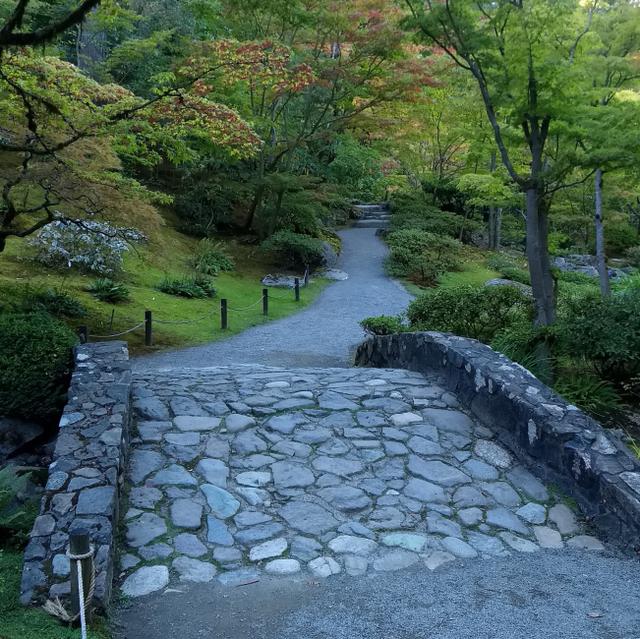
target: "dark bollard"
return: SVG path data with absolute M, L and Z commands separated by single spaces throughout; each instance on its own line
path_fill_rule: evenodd
M 85 325 L 80 325 L 77 330 L 81 345 L 82 344 L 84 344 L 88 342 L 88 327 Z
M 294 280 L 294 285 L 295 301 L 298 302 L 300 301 L 300 282 L 299 278 L 296 277 Z
M 221 330 L 226 330 L 228 327 L 228 316 L 227 299 L 221 299 L 220 303 L 221 325 Z
M 150 310 L 146 310 L 145 313 L 144 327 L 145 331 L 145 346 L 152 346 L 153 342 L 152 319 L 152 313 Z
M 266 316 L 268 315 L 268 289 L 264 288 L 266 289 L 263 289 L 263 315 Z

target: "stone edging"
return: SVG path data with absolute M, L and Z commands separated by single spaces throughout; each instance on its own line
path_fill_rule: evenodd
M 445 384 L 480 421 L 494 429 L 500 439 L 506 444 L 544 480 L 556 484 L 575 499 L 586 517 L 608 541 L 629 551 L 637 551 L 640 547 L 640 463 L 622 444 L 614 439 L 596 422 L 574 406 L 568 404 L 524 368 L 476 340 L 433 332 L 371 337 L 358 347 L 354 362 L 359 366 L 403 368 L 442 376 Z
M 66 556 L 69 532 L 78 528 L 86 529 L 94 546 L 96 575 L 94 603 L 103 607 L 108 603 L 111 589 L 115 548 L 114 533 L 117 529 L 119 496 L 128 447 L 131 412 L 131 370 L 126 342 L 119 341 L 79 345 L 74 350 L 75 367 L 68 394 L 68 400 L 60 421 L 60 429 L 39 514 L 34 524 L 24 556 L 25 561 L 22 578 L 21 601 L 25 604 L 41 603 L 48 598 L 65 597 L 70 593 L 69 562 Z

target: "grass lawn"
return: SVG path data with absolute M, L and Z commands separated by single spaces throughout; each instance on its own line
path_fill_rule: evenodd
M 439 277 L 437 285 L 440 288 L 451 288 L 461 286 L 483 286 L 488 280 L 500 277 L 498 272 L 488 268 L 483 260 L 479 261 L 474 260 L 462 263 L 460 270 L 447 272 Z M 419 295 L 427 289 L 405 279 L 403 283 L 408 292 L 415 296 Z
M 78 639 L 80 635 L 79 629 L 70 629 L 66 626 L 40 609 L 26 608 L 21 605 L 18 600 L 22 568 L 22 552 L 14 549 L 6 548 L 0 548 L 0 639 Z M 98 621 L 95 628 L 90 631 L 89 635 L 90 639 L 107 639 L 109 634 L 103 621 Z
M 90 334 L 98 336 L 115 333 L 128 329 L 143 321 L 145 309 L 152 310 L 154 320 L 178 321 L 204 317 L 202 321 L 192 324 L 154 324 L 154 347 L 144 347 L 144 332 L 141 328 L 125 337 L 133 353 L 148 352 L 165 348 L 192 345 L 222 338 L 261 323 L 286 316 L 309 304 L 329 282 L 321 279 L 314 280 L 307 288 L 301 289 L 301 302 L 295 303 L 293 291 L 288 289 L 270 289 L 269 318 L 263 317 L 261 304 L 262 286 L 260 279 L 267 273 L 277 270 L 257 247 L 244 245 L 232 240 L 222 240 L 225 250 L 235 260 L 237 271 L 221 274 L 212 280 L 218 294 L 212 299 L 188 299 L 160 293 L 155 287 L 166 277 L 177 278 L 192 275 L 187 262 L 197 246 L 197 240 L 180 233 L 167 224 L 148 244 L 131 251 L 126 255 L 123 280 L 130 291 L 130 301 L 115 305 L 101 302 L 93 298 L 85 289 L 96 277 L 75 272 L 47 269 L 23 257 L 29 252 L 25 240 L 10 240 L 4 253 L 0 255 L 0 295 L 7 296 L 19 290 L 23 285 L 59 289 L 81 300 L 88 310 L 88 316 L 71 322 L 75 326 L 82 324 L 88 325 Z M 229 300 L 229 328 L 225 332 L 220 329 L 220 298 Z M 240 312 L 233 312 L 251 305 L 250 309 Z

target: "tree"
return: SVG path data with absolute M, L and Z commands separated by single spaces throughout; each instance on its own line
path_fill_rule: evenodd
M 589 32 L 595 3 L 583 8 L 577 0 L 500 0 L 488 4 L 467 0 L 446 0 L 442 2 L 406 0 L 412 16 L 408 23 L 419 31 L 431 45 L 446 53 L 456 64 L 467 71 L 476 81 L 500 157 L 511 179 L 526 196 L 527 256 L 536 309 L 535 324 L 548 325 L 555 321 L 555 289 L 548 252 L 548 212 L 551 196 L 564 182 L 574 165 L 572 158 L 563 155 L 562 136 L 570 116 L 567 106 L 578 101 L 579 89 L 574 63 L 582 38 Z M 522 162 L 518 156 L 524 151 L 526 156 Z

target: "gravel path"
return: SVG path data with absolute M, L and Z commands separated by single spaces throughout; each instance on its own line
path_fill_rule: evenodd
M 349 280 L 333 283 L 321 293 L 314 303 L 301 312 L 287 318 L 251 328 L 231 338 L 192 348 L 160 353 L 134 360 L 134 369 L 147 369 L 170 367 L 202 367 L 241 363 L 264 364 L 278 366 L 349 366 L 351 352 L 363 338 L 363 332 L 358 322 L 369 315 L 396 314 L 405 309 L 411 297 L 401 285 L 386 276 L 382 263 L 387 251 L 385 244 L 375 235 L 376 229 L 351 228 L 340 232 L 344 247 L 337 267 L 349 273 Z

